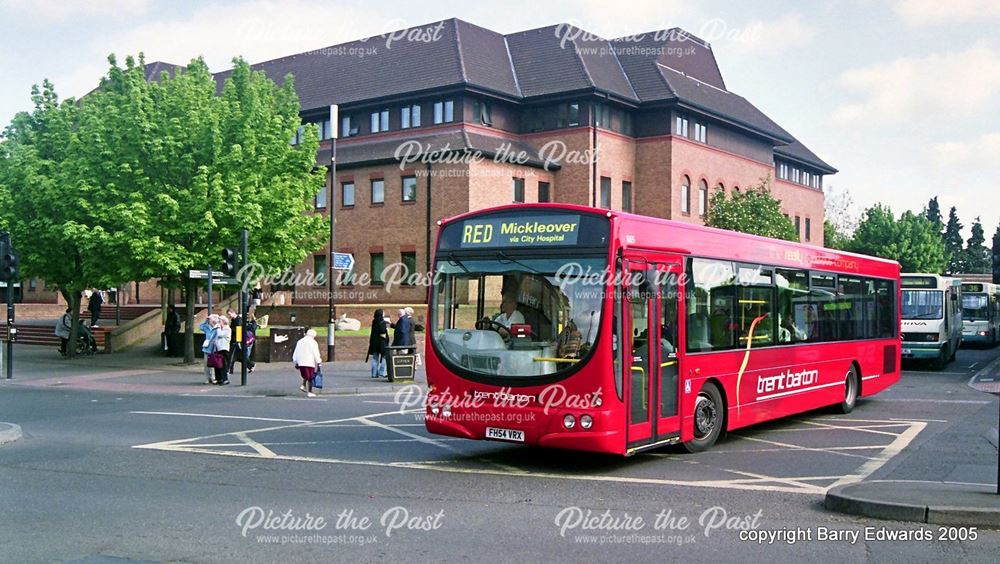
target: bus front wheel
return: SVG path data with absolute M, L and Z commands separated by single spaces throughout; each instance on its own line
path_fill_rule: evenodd
M 696 399 L 694 409 L 694 439 L 683 444 L 687 451 L 692 453 L 704 451 L 712 447 L 720 435 L 724 422 L 724 409 L 721 394 L 715 384 L 708 382 L 703 386 Z
M 852 412 L 857 402 L 859 387 L 858 376 L 855 367 L 851 366 L 845 377 L 845 396 L 843 401 L 839 407 L 840 412 L 847 414 Z

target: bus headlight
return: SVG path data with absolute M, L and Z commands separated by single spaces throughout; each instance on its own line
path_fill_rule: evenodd
M 452 414 L 450 405 L 446 404 L 442 407 L 441 415 L 446 418 L 450 418 Z
M 438 405 L 436 404 L 432 404 L 431 407 L 431 413 L 436 416 L 440 413 L 440 409 Z
M 591 416 L 587 414 L 585 414 L 580 417 L 580 424 L 581 428 L 586 429 L 590 429 L 593 424 L 593 420 Z
M 564 416 L 563 422 L 565 429 L 574 429 L 576 422 L 575 418 L 571 413 Z

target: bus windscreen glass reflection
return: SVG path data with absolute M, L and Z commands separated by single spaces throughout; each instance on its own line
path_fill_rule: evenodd
M 522 378 L 545 376 L 568 370 L 586 359 L 597 338 L 604 293 L 600 278 L 560 277 L 556 273 L 565 272 L 568 263 L 599 275 L 606 266 L 604 258 L 578 259 L 525 258 L 459 259 L 453 256 L 439 262 L 436 273 L 431 337 L 439 354 L 448 362 L 470 372 L 497 377 Z

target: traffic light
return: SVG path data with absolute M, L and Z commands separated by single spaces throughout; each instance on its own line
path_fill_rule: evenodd
M 4 233 L 0 235 L 0 281 L 6 281 L 11 282 L 19 280 L 20 276 L 18 258 L 12 245 L 8 233 Z
M 225 277 L 235 277 L 237 270 L 237 252 L 231 248 L 225 248 L 222 252 L 222 256 L 223 262 L 221 271 Z

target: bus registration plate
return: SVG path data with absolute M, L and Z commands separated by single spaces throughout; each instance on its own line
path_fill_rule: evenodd
M 502 428 L 486 427 L 486 439 L 492 439 L 519 442 L 524 442 L 524 432 L 519 430 L 504 429 Z

